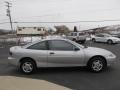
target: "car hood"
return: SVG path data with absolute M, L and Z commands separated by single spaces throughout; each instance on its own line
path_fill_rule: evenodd
M 120 39 L 116 37 L 109 37 L 109 39 L 113 39 L 118 40 L 120 41 Z
M 14 46 L 10 48 L 10 51 L 14 51 L 22 48 L 22 46 Z
M 114 54 L 113 53 L 105 49 L 94 47 L 88 47 L 84 49 L 85 53 L 91 55 L 99 55 L 106 56 L 110 54 Z

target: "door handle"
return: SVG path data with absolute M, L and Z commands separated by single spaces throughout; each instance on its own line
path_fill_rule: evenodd
M 50 52 L 50 54 L 56 54 L 54 52 Z

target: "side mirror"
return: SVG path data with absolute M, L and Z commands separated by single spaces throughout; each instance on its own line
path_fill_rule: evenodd
M 76 47 L 75 46 L 74 51 L 79 51 L 80 49 Z

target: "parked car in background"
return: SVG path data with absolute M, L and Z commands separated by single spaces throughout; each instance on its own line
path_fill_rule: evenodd
M 78 43 L 85 43 L 87 36 L 84 32 L 71 32 L 67 35 L 67 39 L 69 39 L 73 41 L 76 41 Z
M 19 67 L 19 68 L 22 72 L 26 74 L 30 74 L 36 70 L 37 68 L 44 67 L 65 67 L 82 66 L 87 66 L 91 71 L 95 72 L 99 72 L 106 68 L 107 66 L 112 64 L 112 63 L 116 61 L 116 56 L 111 52 L 107 50 L 99 48 L 91 47 L 85 47 L 73 41 L 66 39 L 43 39 L 43 40 L 32 43 L 21 47 L 22 46 L 15 46 L 10 48 L 10 53 L 9 51 L 10 56 L 8 57 L 9 61 L 9 63 L 15 66 Z
M 102 42 L 110 44 L 119 43 L 120 43 L 120 38 L 114 37 L 112 35 L 106 34 L 97 34 L 91 37 L 93 42 Z

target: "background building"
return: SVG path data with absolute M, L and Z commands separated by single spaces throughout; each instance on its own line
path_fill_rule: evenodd
M 17 35 L 29 35 L 27 36 L 32 35 L 34 36 L 39 35 L 45 35 L 46 34 L 46 30 L 45 27 L 17 27 Z

